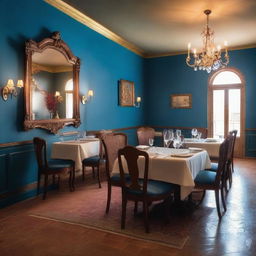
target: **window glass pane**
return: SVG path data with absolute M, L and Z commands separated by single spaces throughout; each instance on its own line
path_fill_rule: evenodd
M 213 136 L 218 138 L 220 136 L 224 136 L 224 90 L 214 90 L 213 93 Z
M 229 92 L 229 131 L 234 130 L 234 129 L 238 130 L 238 134 L 236 135 L 240 136 L 240 89 L 230 89 Z
M 73 118 L 73 93 L 66 93 L 66 118 Z
M 214 78 L 213 85 L 228 84 L 236 84 L 241 83 L 241 80 L 237 74 L 233 72 L 229 71 L 224 71 L 220 73 Z

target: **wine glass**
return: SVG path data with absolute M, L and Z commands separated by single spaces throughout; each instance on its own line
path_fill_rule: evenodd
M 198 133 L 197 129 L 195 128 L 193 128 L 191 132 L 193 138 L 197 138 L 196 137 Z
M 152 147 L 154 143 L 154 139 L 153 138 L 149 138 L 149 146 Z
M 181 137 L 181 130 L 177 129 L 176 131 L 176 135 L 177 137 Z
M 201 140 L 202 133 L 200 132 L 198 132 L 197 135 L 198 140 Z
M 165 130 L 164 128 L 163 133 L 164 147 L 168 147 L 169 133 L 169 132 L 166 128 Z
M 178 149 L 181 145 L 181 137 L 176 135 L 173 141 L 173 145 L 175 149 Z

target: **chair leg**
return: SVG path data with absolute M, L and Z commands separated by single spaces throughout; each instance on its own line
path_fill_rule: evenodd
M 95 178 L 95 171 L 94 166 L 92 166 L 92 170 L 93 178 Z
M 126 214 L 127 200 L 126 194 L 122 191 L 122 209 L 121 224 L 121 229 L 125 229 Z
M 226 210 L 226 204 L 224 196 L 224 189 L 222 185 L 221 190 L 221 197 L 224 210 L 225 212 Z
M 98 180 L 99 188 L 101 188 L 100 173 L 100 165 L 98 165 L 97 168 L 97 174 Z
M 82 168 L 82 178 L 84 182 L 85 179 L 85 167 L 83 163 Z
M 170 211 L 170 207 L 171 203 L 169 198 L 168 198 L 164 200 L 165 208 L 165 223 L 168 224 L 169 222 Z
M 53 184 L 54 186 L 56 183 L 56 181 L 54 173 L 52 176 Z
M 37 186 L 37 194 L 38 196 L 40 191 L 41 177 L 41 173 L 38 173 L 38 177 Z
M 44 185 L 44 187 L 43 200 L 47 199 L 46 198 L 47 193 L 48 181 L 48 176 L 49 175 L 45 174 Z
M 73 176 L 74 178 L 74 173 L 73 169 L 70 169 L 69 176 L 69 186 L 70 192 L 73 192 L 74 190 L 74 188 L 73 183 L 74 179 Z
M 73 176 L 72 183 L 73 191 L 75 191 L 75 165 L 74 165 L 72 170 L 73 174 Z
M 228 168 L 228 172 L 229 184 L 229 190 L 232 186 L 232 168 L 231 163 Z
M 110 182 L 108 182 L 108 191 L 107 198 L 106 213 L 110 212 L 109 211 L 111 199 L 111 193 L 112 187 Z
M 215 192 L 215 197 L 217 210 L 219 219 L 221 219 L 222 215 L 221 214 L 219 200 L 219 189 L 216 189 Z
M 149 215 L 148 203 L 147 201 L 143 201 L 143 205 L 144 221 L 145 229 L 146 233 L 149 233 L 149 219 L 148 221 Z
M 135 201 L 134 208 L 134 215 L 136 215 L 138 210 L 138 201 Z

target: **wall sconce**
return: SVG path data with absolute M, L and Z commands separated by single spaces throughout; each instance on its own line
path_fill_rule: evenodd
M 93 90 L 89 90 L 87 94 L 88 95 L 82 95 L 81 100 L 82 104 L 85 104 L 91 100 L 91 99 L 94 95 L 94 91 Z
M 136 100 L 135 107 L 138 108 L 140 107 L 141 101 L 141 97 L 137 97 Z
M 24 84 L 23 85 L 23 80 L 19 80 L 18 79 L 17 84 L 15 87 L 14 82 L 12 79 L 8 79 L 7 83 L 2 89 L 2 97 L 5 102 L 8 98 L 8 95 L 11 95 L 12 98 L 12 95 L 16 97 L 18 92 L 16 88 L 23 88 Z

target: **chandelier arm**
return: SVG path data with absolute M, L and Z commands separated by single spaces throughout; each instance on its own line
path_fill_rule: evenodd
M 190 67 L 196 67 L 195 61 L 194 64 L 191 64 L 189 63 L 191 59 L 192 58 L 187 57 L 186 60 L 186 64 Z

